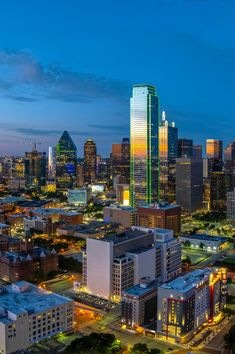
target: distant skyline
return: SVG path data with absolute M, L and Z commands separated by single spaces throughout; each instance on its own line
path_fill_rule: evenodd
M 167 119 L 176 122 L 180 138 L 192 138 L 196 144 L 205 144 L 206 137 L 224 140 L 224 145 L 235 139 L 235 107 L 233 103 L 235 88 L 235 26 L 234 22 L 235 4 L 234 0 L 149 0 L 147 3 L 139 0 L 121 1 L 116 2 L 105 0 L 87 2 L 78 0 L 20 0 L 9 0 L 1 3 L 0 22 L 0 154 L 11 154 L 22 155 L 26 150 L 30 151 L 32 146 L 23 144 L 28 141 L 40 141 L 39 150 L 48 152 L 48 146 L 56 144 L 64 130 L 68 131 L 78 147 L 78 156 L 83 156 L 83 145 L 87 138 L 92 138 L 97 145 L 97 153 L 107 156 L 111 150 L 111 144 L 121 142 L 122 137 L 129 137 L 129 101 L 133 84 L 144 83 L 156 86 L 161 105 L 161 110 L 165 110 Z

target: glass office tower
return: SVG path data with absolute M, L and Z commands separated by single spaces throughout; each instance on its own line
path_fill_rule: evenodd
M 59 141 L 56 146 L 56 180 L 57 188 L 63 190 L 70 188 L 72 188 L 74 183 L 76 179 L 77 159 L 77 148 L 68 132 L 64 131 Z
M 178 156 L 178 128 L 176 128 L 174 122 L 171 123 L 167 121 L 165 116 L 165 112 L 162 112 L 162 119 L 159 128 L 159 151 L 160 181 L 160 199 L 171 203 L 175 202 L 176 176 L 176 159 Z
M 131 146 L 130 159 L 130 181 L 131 203 L 132 206 L 143 205 L 148 205 L 158 201 L 159 184 L 158 157 L 158 137 L 159 115 L 159 99 L 156 93 L 155 87 L 148 85 L 134 85 L 132 95 L 130 102 L 130 142 Z

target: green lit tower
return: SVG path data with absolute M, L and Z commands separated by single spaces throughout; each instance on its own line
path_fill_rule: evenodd
M 131 204 L 132 206 L 143 205 L 149 205 L 158 202 L 159 184 L 158 148 L 159 107 L 159 99 L 156 93 L 156 89 L 154 86 L 146 85 L 134 85 L 132 95 L 130 102 L 130 175 L 130 184 Z
M 64 131 L 56 146 L 56 180 L 57 188 L 63 190 L 70 188 L 72 188 L 74 183 L 76 179 L 77 159 L 77 151 L 76 146 L 73 141 L 68 132 Z

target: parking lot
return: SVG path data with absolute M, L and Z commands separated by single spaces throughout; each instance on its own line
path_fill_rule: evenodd
M 117 304 L 115 302 L 97 297 L 98 296 L 91 295 L 87 293 L 83 292 L 77 292 L 72 295 L 72 298 L 76 301 L 93 307 L 99 309 L 106 311 L 109 311 L 115 308 Z

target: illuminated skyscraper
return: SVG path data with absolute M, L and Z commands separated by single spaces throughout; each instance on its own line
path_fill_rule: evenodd
M 75 145 L 72 139 L 67 131 L 64 131 L 56 147 L 56 173 L 57 187 L 60 189 L 65 189 L 72 188 L 74 183 L 76 179 L 77 157 L 77 150 Z
M 92 139 L 88 139 L 84 145 L 84 181 L 89 183 L 93 183 L 95 181 L 96 177 L 96 166 L 97 152 L 96 145 L 93 141 Z
M 49 178 L 53 178 L 55 175 L 55 148 L 51 146 L 49 146 L 48 155 L 48 176 Z
M 159 152 L 160 174 L 160 199 L 165 200 L 169 202 L 175 202 L 175 183 L 176 163 L 176 159 L 178 156 L 178 128 L 176 128 L 174 122 L 170 123 L 166 120 L 165 111 L 162 114 L 162 120 L 159 127 Z
M 147 205 L 156 202 L 158 198 L 159 187 L 158 146 L 159 107 L 159 99 L 156 93 L 155 87 L 148 85 L 134 85 L 132 95 L 130 102 L 130 137 L 131 141 L 130 166 L 130 180 L 131 202 L 131 206 L 142 205 Z
M 222 162 L 223 147 L 223 143 L 221 140 L 211 139 L 207 139 L 206 142 L 206 152 L 207 158 L 211 158 L 221 160 Z

